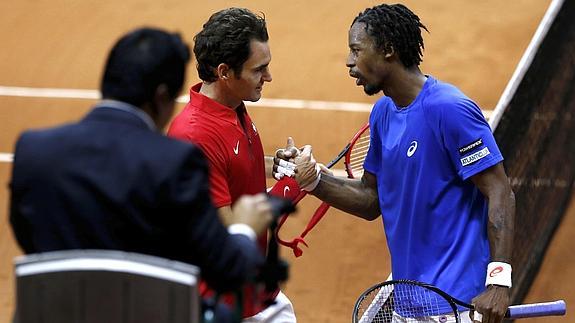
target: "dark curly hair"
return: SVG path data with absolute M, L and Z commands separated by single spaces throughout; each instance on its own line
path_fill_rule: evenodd
M 398 55 L 404 66 L 408 68 L 414 66 L 418 66 L 422 61 L 422 52 L 424 48 L 423 39 L 421 35 L 421 29 L 428 31 L 426 27 L 422 24 L 418 16 L 402 4 L 381 4 L 365 10 L 358 15 L 354 20 L 352 25 L 357 22 L 366 23 L 366 33 L 373 39 L 376 46 L 386 54 L 393 48 Z
M 197 62 L 197 68 L 200 79 L 207 82 L 212 82 L 218 79 L 215 70 L 219 64 L 224 63 L 228 65 L 235 73 L 238 78 L 241 73 L 243 65 L 250 55 L 250 41 L 255 40 L 263 42 L 267 42 L 269 38 L 266 25 L 265 17 L 256 15 L 247 9 L 241 8 L 229 8 L 220 11 L 212 15 L 207 22 L 203 25 L 203 29 L 194 37 L 194 52 Z

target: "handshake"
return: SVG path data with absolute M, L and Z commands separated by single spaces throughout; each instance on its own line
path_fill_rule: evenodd
M 305 191 L 309 192 L 314 190 L 318 184 L 322 173 L 327 173 L 332 175 L 331 171 L 322 164 L 317 163 L 312 153 L 312 147 L 307 145 L 299 149 L 295 147 L 293 139 L 290 137 L 287 142 L 286 148 L 277 150 L 273 160 L 273 164 L 272 175 L 276 180 L 280 180 L 286 176 L 295 179 L 299 187 Z M 247 195 L 240 197 L 233 207 L 231 218 L 228 218 L 227 225 L 236 224 L 245 224 L 252 228 L 257 235 L 265 231 L 279 217 L 284 214 L 288 214 L 295 211 L 295 205 L 289 200 L 262 193 L 251 196 Z
M 317 163 L 312 153 L 312 147 L 306 144 L 303 148 L 299 149 L 295 147 L 293 139 L 289 136 L 285 149 L 278 149 L 275 154 L 274 159 L 274 163 L 272 173 L 274 178 L 279 181 L 286 176 L 294 178 L 302 190 L 309 192 L 314 190 L 320 181 L 321 173 L 326 173 L 331 174 L 330 170 L 322 164 Z

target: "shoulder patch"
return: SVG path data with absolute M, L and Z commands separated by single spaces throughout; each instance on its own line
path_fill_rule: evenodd
M 459 148 L 459 151 L 460 155 L 463 155 L 476 148 L 482 145 L 483 145 L 482 139 L 481 138 L 471 143 Z
M 464 157 L 460 159 L 462 166 L 466 166 L 472 164 L 489 155 L 490 153 L 488 147 L 484 147 L 484 148 L 468 156 Z

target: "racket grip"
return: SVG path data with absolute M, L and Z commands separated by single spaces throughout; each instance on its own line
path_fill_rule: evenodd
M 564 315 L 566 312 L 566 303 L 562 300 L 558 300 L 558 301 L 530 304 L 509 306 L 506 316 L 513 319 L 522 318 L 536 317 L 543 316 Z

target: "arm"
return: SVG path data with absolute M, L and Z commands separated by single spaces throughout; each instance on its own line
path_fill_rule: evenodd
M 310 193 L 334 207 L 343 211 L 364 219 L 371 221 L 379 217 L 380 213 L 377 189 L 376 179 L 374 175 L 365 171 L 361 179 L 352 179 L 337 177 L 322 173 L 318 186 Z
M 221 221 L 228 228 L 233 225 L 238 224 L 243 224 L 249 226 L 254 233 L 253 238 L 267 231 L 272 219 L 271 212 L 271 208 L 266 195 L 263 193 L 251 196 L 245 195 L 240 197 L 233 206 L 226 206 L 218 208 L 218 214 Z
M 332 206 L 346 212 L 356 216 L 370 221 L 379 217 L 380 212 L 376 177 L 372 174 L 365 171 L 361 179 L 351 179 L 338 177 L 322 172 L 317 186 L 309 192 L 311 194 L 326 202 Z M 306 187 L 311 183 L 315 181 L 318 175 L 316 163 L 311 154 L 311 147 L 306 146 L 296 160 L 296 180 L 301 187 Z
M 229 206 L 224 206 L 217 209 L 218 211 L 218 215 L 222 223 L 227 227 L 231 224 L 231 219 L 233 215 L 232 211 L 231 206 L 227 205 Z
M 272 156 L 266 156 L 264 157 L 265 163 L 265 168 L 266 176 L 267 178 L 271 178 L 273 177 L 274 163 L 274 157 Z
M 471 179 L 486 198 L 488 202 L 488 232 L 491 254 L 491 261 L 496 261 L 510 263 L 513 247 L 515 207 L 515 198 L 504 170 L 502 162 L 480 173 L 474 175 Z M 474 298 L 473 302 L 477 311 L 483 314 L 483 322 L 501 322 L 510 302 L 509 287 L 494 285 L 489 285 L 485 292 Z
M 254 277 L 259 267 L 264 260 L 259 251 L 256 243 L 243 234 L 229 234 L 219 218 L 217 210 L 212 206 L 208 184 L 207 165 L 203 157 L 199 154 L 190 154 L 179 173 L 173 177 L 172 182 L 167 185 L 166 209 L 158 214 L 170 214 L 170 221 L 166 221 L 168 238 L 172 243 L 166 253 L 175 256 L 174 258 L 200 266 L 203 278 L 213 288 L 219 291 L 227 291 L 237 289 L 246 281 Z M 261 221 L 260 225 L 265 228 L 272 218 L 269 206 L 265 202 L 265 195 L 252 197 L 252 204 L 243 205 L 240 198 L 236 204 L 244 206 L 241 211 L 236 212 L 238 217 L 229 217 L 230 223 L 244 223 L 251 227 L 257 232 L 259 228 L 253 227 L 249 219 L 256 221 Z

